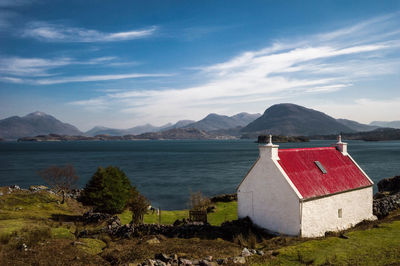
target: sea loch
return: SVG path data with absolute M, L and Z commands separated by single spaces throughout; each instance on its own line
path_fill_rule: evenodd
M 80 177 L 80 186 L 83 186 L 95 171 L 98 166 L 106 166 L 111 165 L 120 167 L 128 176 L 133 184 L 137 186 L 139 190 L 151 200 L 152 205 L 164 209 L 177 209 L 186 208 L 190 191 L 201 191 L 208 196 L 224 193 L 233 193 L 239 183 L 258 156 L 257 144 L 250 140 L 204 141 L 188 140 L 182 141 L 124 141 L 86 142 L 82 141 L 72 142 L 45 142 L 39 143 L 21 142 L 0 142 L 0 186 L 16 184 L 26 188 L 31 185 L 45 183 L 37 174 L 37 171 L 52 165 L 72 164 L 77 170 Z M 400 174 L 400 141 L 365 142 L 361 141 L 348 141 L 348 151 L 376 184 L 380 179 Z M 281 143 L 280 148 L 308 147 L 329 146 L 337 141 L 313 141 L 306 143 Z

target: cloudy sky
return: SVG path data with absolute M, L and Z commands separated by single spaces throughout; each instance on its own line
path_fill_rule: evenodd
M 289 102 L 320 110 L 337 118 L 346 118 L 368 123 L 374 120 L 400 120 L 400 1 L 215 1 L 166 1 L 116 1 L 0 0 L 0 119 L 13 115 L 25 115 L 36 110 L 46 112 L 85 131 L 96 125 L 120 128 L 126 128 L 146 123 L 159 125 L 183 119 L 200 119 L 209 113 L 232 115 L 239 112 L 260 113 L 273 104 Z

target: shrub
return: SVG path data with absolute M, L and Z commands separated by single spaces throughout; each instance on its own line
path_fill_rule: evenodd
M 71 165 L 66 165 L 64 166 L 52 166 L 43 170 L 39 171 L 39 175 L 55 190 L 62 193 L 62 205 L 65 201 L 65 194 L 71 191 L 75 187 L 79 177 L 77 176 L 75 168 Z
M 195 211 L 206 211 L 211 202 L 210 201 L 205 195 L 204 197 L 201 191 L 197 191 L 199 192 L 190 192 L 190 198 L 189 202 L 190 210 Z
M 139 193 L 139 191 L 137 191 L 135 187 L 131 187 L 131 195 L 129 199 L 127 204 L 128 208 L 132 211 L 132 223 L 136 224 L 140 224 L 143 223 L 144 213 L 145 215 L 147 211 L 150 204 L 149 200 L 144 196 Z
M 93 206 L 95 211 L 112 214 L 121 213 L 125 208 L 128 200 L 131 195 L 131 184 L 125 173 L 117 167 L 110 166 L 106 168 L 99 167 L 95 174 L 94 174 L 85 187 L 83 191 L 80 199 L 84 204 Z

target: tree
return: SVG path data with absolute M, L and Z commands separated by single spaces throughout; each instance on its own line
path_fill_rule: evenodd
M 195 192 L 190 191 L 190 199 L 189 204 L 190 210 L 195 211 L 205 211 L 210 204 L 211 203 L 209 199 L 205 196 L 204 197 L 201 191 Z
M 62 192 L 62 205 L 65 201 L 65 193 L 69 192 L 75 187 L 77 182 L 79 178 L 73 166 L 69 164 L 64 166 L 57 166 L 55 165 L 40 171 L 39 170 L 39 175 L 44 179 L 47 184 L 59 193 Z
M 131 195 L 131 191 L 132 185 L 124 172 L 117 167 L 109 166 L 107 168 L 99 167 L 86 185 L 83 191 L 80 199 L 84 204 L 93 206 L 95 211 L 113 214 L 120 213 L 124 210 Z
M 132 223 L 137 224 L 142 224 L 143 222 L 144 215 L 145 215 L 150 205 L 150 202 L 146 197 L 139 193 L 139 192 L 135 187 L 131 187 L 131 195 L 128 201 L 127 207 L 132 211 Z

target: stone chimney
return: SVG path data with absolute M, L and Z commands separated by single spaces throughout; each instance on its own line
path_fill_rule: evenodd
M 347 143 L 342 142 L 342 140 L 341 135 L 338 135 L 338 142 L 335 144 L 334 145 L 342 154 L 346 156 L 347 154 L 348 156 L 347 149 Z
M 266 144 L 260 144 L 259 147 L 259 154 L 260 158 L 274 159 L 279 160 L 278 153 L 278 149 L 279 145 L 274 145 L 272 142 L 272 135 L 269 135 L 269 142 Z

